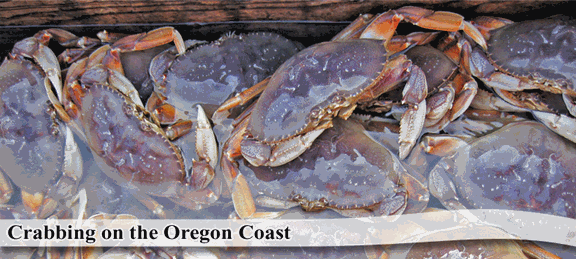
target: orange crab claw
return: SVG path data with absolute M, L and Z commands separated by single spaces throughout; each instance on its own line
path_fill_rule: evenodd
M 487 48 L 486 41 L 478 29 L 469 22 L 465 21 L 461 15 L 455 13 L 442 11 L 434 11 L 418 7 L 408 6 L 386 12 L 373 19 L 370 25 L 368 25 L 362 34 L 360 38 L 382 39 L 388 42 L 392 38 L 399 23 L 404 20 L 420 27 L 428 29 L 452 32 L 462 30 L 476 42 L 485 49 Z

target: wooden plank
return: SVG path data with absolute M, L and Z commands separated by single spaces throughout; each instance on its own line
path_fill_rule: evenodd
M 336 0 L 314 1 L 292 0 L 267 1 L 259 0 L 231 1 L 215 1 L 211 0 L 195 1 L 173 1 L 161 0 L 139 1 L 104 1 L 82 0 L 65 1 L 47 0 L 34 1 L 9 0 L 0 2 L 0 26 L 15 25 L 69 25 L 92 24 L 159 23 L 204 22 L 231 21 L 270 20 L 276 21 L 281 20 L 351 21 L 362 13 L 376 13 L 409 4 L 442 10 L 454 11 L 470 15 L 475 14 L 510 15 L 521 14 L 525 17 L 531 17 L 535 15 L 544 15 L 537 10 L 552 10 L 559 13 L 568 13 L 573 8 L 562 8 L 571 2 L 540 0 L 506 1 L 484 0 L 461 1 L 439 0 L 404 0 L 356 1 Z

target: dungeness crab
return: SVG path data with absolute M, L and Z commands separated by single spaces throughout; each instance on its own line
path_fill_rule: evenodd
M 75 42 L 78 38 L 73 35 L 58 29 L 48 29 L 40 32 L 15 44 L 9 58 L 5 59 L 0 68 L 0 164 L 1 178 L 0 189 L 2 193 L 1 202 L 5 203 L 10 199 L 13 188 L 7 176 L 21 189 L 22 198 L 29 215 L 39 218 L 46 218 L 58 208 L 60 202 L 64 202 L 76 193 L 78 182 L 82 176 L 82 159 L 71 130 L 58 118 L 45 89 L 45 80 L 61 86 L 59 63 L 54 53 L 46 46 L 52 37 L 63 44 Z
M 105 45 L 91 53 L 88 57 L 77 61 L 70 66 L 61 96 L 53 102 L 61 118 L 75 129 L 86 141 L 96 155 L 102 158 L 108 166 L 116 169 L 118 173 L 110 178 L 118 179 L 118 175 L 129 183 L 150 194 L 167 197 L 194 210 L 217 201 L 220 189 L 219 184 L 211 185 L 217 158 L 216 142 L 209 121 L 200 107 L 195 127 L 195 144 L 198 161 L 191 161 L 194 156 L 186 154 L 170 140 L 179 136 L 178 131 L 170 128 L 162 128 L 157 121 L 144 107 L 133 85 L 123 76 L 121 63 L 117 57 L 119 52 L 151 47 L 175 40 L 177 47 L 183 51 L 182 41 L 177 31 L 172 28 L 163 27 L 144 34 L 131 35 L 117 41 L 111 46 Z M 154 208 L 158 214 L 162 215 L 161 206 Z M 186 127 L 192 127 L 191 121 Z
M 431 194 L 438 198 L 447 209 L 507 209 L 529 211 L 550 214 L 572 218 L 576 217 L 576 177 L 574 169 L 576 165 L 576 145 L 559 136 L 540 123 L 532 121 L 510 123 L 494 132 L 475 140 L 469 144 L 455 137 L 445 137 L 437 141 L 432 137 L 425 137 L 424 142 L 429 150 L 447 152 L 446 147 L 450 146 L 456 149 L 454 153 L 441 159 L 430 173 L 429 180 L 429 187 Z M 445 144 L 440 148 L 435 148 L 433 144 Z
M 241 162 L 239 168 L 244 174 L 257 201 L 260 205 L 285 209 L 295 206 L 300 206 L 307 211 L 314 211 L 332 209 L 346 216 L 391 215 L 403 214 L 405 211 L 414 213 L 419 212 L 426 207 L 429 195 L 425 185 L 420 183 L 392 152 L 370 137 L 359 122 L 353 119 L 346 120 L 334 118 L 334 127 L 327 130 L 317 138 L 311 147 L 295 160 L 278 167 L 254 166 L 246 161 Z
M 377 17 L 368 25 L 362 28 L 350 27 L 341 39 L 317 44 L 300 52 L 288 60 L 274 73 L 269 82 L 264 81 L 247 90 L 254 96 L 263 91 L 260 97 L 247 113 L 246 117 L 229 141 L 228 149 L 224 150 L 222 165 L 231 190 L 241 190 L 246 186 L 245 181 L 236 167 L 234 160 L 241 156 L 255 166 L 279 166 L 292 160 L 302 154 L 325 129 L 332 127 L 332 119 L 337 116 L 347 119 L 357 105 L 371 101 L 383 93 L 395 88 L 402 82 L 408 80 L 403 92 L 403 103 L 408 104 L 408 109 L 402 116 L 402 127 L 400 133 L 400 158 L 405 158 L 419 136 L 423 125 L 426 111 L 425 99 L 428 89 L 424 73 L 404 55 L 396 52 L 398 46 L 391 38 L 400 21 L 405 20 L 421 27 L 452 31 L 463 30 L 484 46 L 484 41 L 477 30 L 461 16 L 453 13 L 432 11 L 415 7 L 406 7 L 387 12 Z M 415 44 L 424 44 L 430 40 L 431 34 L 425 33 L 407 39 L 408 43 L 399 49 Z M 218 112 L 245 102 L 242 94 L 222 105 Z M 252 199 L 234 199 L 236 207 L 253 207 L 245 203 Z M 245 197 L 250 194 L 243 194 L 232 197 Z M 240 217 L 251 217 L 250 213 Z

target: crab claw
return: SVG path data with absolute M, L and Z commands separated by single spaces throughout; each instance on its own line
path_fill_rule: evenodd
M 317 129 L 300 136 L 295 137 L 285 142 L 283 142 L 275 146 L 271 146 L 260 142 L 248 139 L 243 139 L 241 149 L 243 157 L 254 166 L 269 166 L 276 167 L 287 163 L 298 157 L 310 147 L 314 141 L 325 129 Z
M 215 175 L 214 170 L 217 164 L 218 154 L 218 150 L 215 136 L 213 132 L 209 121 L 204 111 L 200 105 L 197 105 L 198 110 L 196 132 L 196 152 L 201 160 L 197 161 L 193 161 L 192 171 L 188 182 L 198 190 L 203 189 L 211 182 Z
M 413 65 L 409 79 L 403 91 L 403 97 L 402 102 L 408 104 L 409 106 L 402 116 L 400 124 L 399 149 L 399 155 L 400 159 L 405 159 L 413 148 L 421 132 L 424 125 L 426 113 L 426 102 L 425 98 L 427 95 L 427 86 L 425 74 L 419 67 Z
M 424 124 L 426 112 L 426 101 L 424 100 L 417 105 L 414 105 L 407 110 L 402 116 L 400 124 L 399 151 L 399 155 L 400 159 L 405 159 L 409 154 L 411 150 L 414 146 L 422 130 Z

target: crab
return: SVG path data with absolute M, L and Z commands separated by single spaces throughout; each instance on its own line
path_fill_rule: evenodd
M 287 39 L 278 34 L 265 32 L 254 32 L 243 34 L 228 33 L 216 41 L 208 43 L 194 41 L 187 43 L 187 50 L 183 53 L 178 53 L 172 48 L 156 56 L 150 64 L 150 75 L 154 85 L 154 93 L 151 100 L 147 104 L 147 109 L 158 115 L 163 123 L 173 123 L 179 120 L 186 120 L 195 116 L 193 107 L 200 103 L 211 115 L 215 109 L 231 96 L 244 90 L 268 77 L 286 60 L 302 48 L 301 44 Z M 168 114 L 164 111 L 176 108 L 174 117 L 161 116 L 161 114 Z
M 255 166 L 279 166 L 294 159 L 304 152 L 323 131 L 332 126 L 332 119 L 337 116 L 344 118 L 349 117 L 356 106 L 373 100 L 384 92 L 394 89 L 402 82 L 408 80 L 403 92 L 403 102 L 409 106 L 402 116 L 402 126 L 400 134 L 400 158 L 405 158 L 419 137 L 426 111 L 426 99 L 428 89 L 424 73 L 405 56 L 397 51 L 415 44 L 425 44 L 435 37 L 432 33 L 421 33 L 400 38 L 405 42 L 399 44 L 391 38 L 399 22 L 405 20 L 425 28 L 454 31 L 463 30 L 481 45 L 485 43 L 476 29 L 461 16 L 453 13 L 432 11 L 415 7 L 405 7 L 387 12 L 375 18 L 366 26 L 354 26 L 363 23 L 363 16 L 335 40 L 314 45 L 298 53 L 283 64 L 268 81 L 261 82 L 223 104 L 216 112 L 222 112 L 234 106 L 246 103 L 250 98 L 262 93 L 254 105 L 245 112 L 232 139 L 221 161 L 230 189 L 235 190 L 244 189 L 246 185 L 240 173 L 235 167 L 235 160 L 241 156 Z M 244 207 L 244 202 L 237 198 L 238 207 Z M 237 196 L 244 197 L 249 193 Z
M 240 163 L 240 168 L 247 180 L 258 204 L 262 206 L 283 209 L 299 206 L 306 211 L 318 211 L 330 209 L 349 217 L 396 215 L 404 213 L 417 213 L 426 207 L 428 200 L 428 192 L 424 185 L 406 168 L 392 152 L 368 136 L 360 123 L 352 119 L 346 120 L 335 118 L 333 127 L 325 131 L 306 152 L 293 161 L 278 167 L 254 166 L 246 161 Z
M 511 122 L 499 129 L 482 137 L 465 140 L 455 137 L 445 136 L 427 136 L 422 140 L 429 152 L 444 156 L 430 172 L 428 186 L 432 195 L 439 199 L 447 209 L 509 209 L 536 212 L 574 218 L 576 217 L 576 201 L 573 196 L 576 191 L 576 176 L 573 171 L 576 152 L 575 144 L 559 136 L 540 123 L 532 121 Z
M 149 32 L 125 37 L 110 45 L 105 45 L 94 51 L 86 58 L 78 60 L 70 66 L 63 89 L 54 86 L 56 92 L 62 93 L 59 97 L 51 99 L 60 117 L 78 133 L 85 140 L 108 175 L 118 183 L 125 183 L 140 191 L 157 196 L 167 197 L 179 204 L 195 210 L 212 204 L 217 200 L 220 190 L 219 183 L 212 182 L 217 161 L 216 141 L 207 118 L 200 106 L 196 122 L 188 121 L 185 125 L 188 129 L 184 135 L 170 126 L 163 128 L 157 123 L 157 119 L 146 110 L 136 90 L 127 78 L 123 76 L 122 65 L 117 57 L 120 52 L 144 49 L 167 43 L 173 40 L 180 51 L 184 49 L 181 37 L 177 31 L 169 27 L 164 27 Z M 186 153 L 189 148 L 178 147 L 172 140 L 186 136 L 195 139 L 195 152 Z M 152 203 L 152 208 L 160 218 L 164 213 L 160 204 Z
M 482 81 L 489 87 L 501 98 L 516 107 L 535 111 L 534 116 L 541 120 L 553 130 L 559 134 L 576 141 L 572 135 L 565 133 L 571 129 L 564 126 L 575 122 L 565 122 L 576 115 L 576 107 L 574 102 L 576 95 L 576 87 L 574 49 L 574 44 L 573 40 L 576 29 L 573 18 L 564 16 L 553 16 L 545 19 L 531 20 L 514 23 L 507 19 L 492 17 L 479 17 L 473 21 L 486 40 L 488 48 L 474 48 L 469 56 L 469 61 L 471 73 Z
M 0 68 L 0 172 L 0 188 L 2 192 L 2 204 L 7 203 L 14 191 L 9 179 L 20 188 L 26 211 L 22 216 L 27 217 L 46 218 L 56 211 L 64 201 L 75 195 L 82 173 L 82 158 L 72 132 L 58 117 L 54 108 L 51 104 L 45 90 L 45 80 L 57 85 L 61 84 L 59 63 L 54 53 L 46 46 L 53 37 L 61 44 L 68 46 L 80 44 L 81 40 L 74 35 L 60 29 L 48 29 L 40 32 L 15 44 L 9 57 L 5 59 Z

